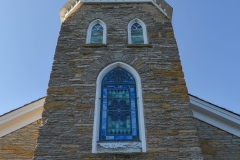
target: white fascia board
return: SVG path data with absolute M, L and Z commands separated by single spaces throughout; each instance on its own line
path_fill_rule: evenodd
M 43 107 L 45 100 L 45 98 L 44 98 L 32 103 L 25 106 L 0 117 L 0 137 L 4 136 L 23 127 L 36 121 L 42 118 Z
M 60 18 L 61 22 L 64 22 L 66 18 L 68 18 L 74 11 L 80 7 L 85 3 L 89 4 L 92 3 L 151 3 L 159 9 L 165 16 L 171 20 L 172 18 L 172 14 L 173 10 L 171 6 L 164 0 L 68 0 L 68 2 L 61 8 L 59 12 L 60 14 Z
M 194 117 L 198 119 L 214 126 L 223 130 L 239 137 L 240 137 L 240 116 L 234 114 L 225 110 L 220 108 L 201 100 L 190 95 L 190 100 L 191 106 L 192 112 L 193 110 Z
M 45 101 L 45 98 L 44 98 L 42 99 L 41 99 L 35 102 L 29 104 L 21 108 L 11 112 L 1 117 L 0 118 L 0 125 L 9 121 L 16 118 L 17 117 L 21 116 L 40 107 L 42 107 Z

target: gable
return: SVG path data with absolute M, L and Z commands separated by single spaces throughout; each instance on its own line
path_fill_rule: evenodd
M 61 8 L 59 12 L 60 16 L 61 23 L 62 22 L 63 22 L 73 13 L 84 4 L 90 4 L 107 3 L 151 3 L 159 10 L 170 20 L 172 19 L 172 15 L 173 9 L 165 0 L 128 0 L 68 0 L 68 2 Z

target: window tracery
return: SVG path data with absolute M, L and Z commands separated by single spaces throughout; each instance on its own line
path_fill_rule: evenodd
M 136 23 L 134 23 L 131 28 L 131 36 L 132 44 L 144 44 L 143 31 L 142 26 L 140 24 Z
M 106 32 L 106 27 L 105 23 L 101 20 L 97 19 L 90 23 L 88 29 L 87 33 L 86 44 L 106 44 L 106 36 L 107 30 Z
M 97 24 L 92 27 L 91 36 L 90 44 L 102 44 L 103 42 L 103 27 L 99 24 Z
M 130 21 L 128 25 L 128 43 L 131 44 L 148 44 L 147 38 L 146 27 L 144 23 L 140 20 L 139 19 L 135 19 L 131 21 Z
M 101 112 L 100 137 L 100 141 L 108 141 L 108 140 L 112 141 L 121 140 L 121 141 L 128 140 L 126 141 L 133 140 L 138 140 L 138 123 L 137 117 L 138 113 L 136 99 L 136 83 L 132 75 L 125 70 L 121 68 L 116 68 L 108 73 L 103 79 L 102 84 L 102 99 Z

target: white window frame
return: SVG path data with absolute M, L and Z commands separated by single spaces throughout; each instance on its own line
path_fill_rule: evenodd
M 114 63 L 109 65 L 102 70 L 99 74 L 97 78 L 96 85 L 96 94 L 95 101 L 94 120 L 93 130 L 92 149 L 92 153 L 97 153 L 97 141 L 99 141 L 99 134 L 100 118 L 101 98 L 102 80 L 106 74 L 110 72 L 112 70 L 118 67 L 122 68 L 129 72 L 134 78 L 136 82 L 136 92 L 138 97 L 137 102 L 137 106 L 139 111 L 138 114 L 139 138 L 141 142 L 142 152 L 146 152 L 146 142 L 145 131 L 144 114 L 143 101 L 142 94 L 142 90 L 141 79 L 137 71 L 132 67 L 122 62 L 116 62 Z M 121 141 L 116 141 L 119 143 L 121 143 Z
M 97 24 L 100 24 L 103 28 L 103 40 L 102 44 L 106 44 L 106 40 L 107 30 L 106 24 L 101 20 L 99 19 L 95 19 L 97 20 L 92 21 L 89 25 L 88 27 L 86 40 L 86 44 L 90 44 L 91 40 L 92 27 Z
M 147 32 L 145 23 L 139 19 L 137 18 L 136 18 L 132 20 L 128 23 L 128 44 L 132 44 L 131 33 L 131 28 L 134 23 L 137 23 L 141 25 L 143 30 L 143 34 L 144 44 L 148 44 Z

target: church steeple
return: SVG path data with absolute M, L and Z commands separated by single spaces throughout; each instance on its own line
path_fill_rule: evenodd
M 142 159 L 202 159 L 201 149 L 198 140 L 194 119 L 190 106 L 188 92 L 185 82 L 171 20 L 172 8 L 163 0 L 156 1 L 150 0 L 113 0 L 83 0 L 79 1 L 69 0 L 60 11 L 62 24 L 57 45 L 43 113 L 43 125 L 40 129 L 36 149 L 34 155 L 34 160 L 43 159 Z

